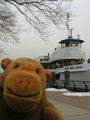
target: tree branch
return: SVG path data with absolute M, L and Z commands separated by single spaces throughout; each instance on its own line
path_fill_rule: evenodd
M 6 0 L 4 1 L 8 2 L 17 8 L 21 14 L 23 14 L 26 19 L 26 22 L 27 20 L 29 24 L 34 27 L 37 32 L 38 30 L 39 35 L 45 40 L 46 35 L 47 36 L 46 34 L 48 34 L 48 31 L 46 31 L 50 25 L 50 23 L 53 23 L 57 28 L 61 28 L 62 29 L 60 26 L 61 24 L 65 24 L 67 15 L 67 9 L 71 6 L 64 7 L 62 6 L 62 2 L 58 1 L 57 2 L 55 1 L 51 1 L 35 0 Z M 24 8 L 24 10 L 21 9 Z

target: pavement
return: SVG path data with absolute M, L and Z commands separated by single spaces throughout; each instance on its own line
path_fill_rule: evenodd
M 62 94 L 53 92 L 47 92 L 47 96 L 49 101 L 55 106 L 56 106 L 56 107 L 63 115 L 65 119 L 66 120 L 90 120 L 90 104 L 89 106 L 90 102 L 89 104 L 90 97 L 81 97 L 83 98 L 79 97 L 71 97 L 63 96 Z M 77 98 L 78 100 L 77 105 L 75 102 L 77 101 L 75 101 Z M 84 103 L 84 102 L 86 99 L 87 103 Z M 81 105 L 80 107 L 80 102 L 82 102 Z M 71 101 L 73 100 L 73 102 L 70 102 Z M 62 99 L 62 100 L 60 99 L 61 97 Z M 68 102 L 69 101 L 69 104 Z

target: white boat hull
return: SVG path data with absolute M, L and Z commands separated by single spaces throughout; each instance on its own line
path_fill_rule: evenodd
M 60 74 L 60 80 L 65 80 L 65 71 L 69 71 L 70 73 L 70 80 L 81 81 L 90 81 L 90 64 L 86 63 L 88 64 L 80 64 L 76 65 L 66 66 L 65 67 L 56 69 L 55 73 L 58 74 Z

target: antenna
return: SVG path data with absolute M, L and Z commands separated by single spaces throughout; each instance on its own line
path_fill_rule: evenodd
M 68 32 L 68 38 L 69 36 L 69 12 L 67 15 L 67 20 L 66 25 Z
M 72 38 L 72 30 L 75 28 L 70 28 L 69 21 L 70 23 L 70 16 L 68 12 L 67 16 L 67 20 L 66 24 L 68 32 L 68 38 Z
M 80 35 L 76 35 L 78 36 L 78 39 L 80 39 Z

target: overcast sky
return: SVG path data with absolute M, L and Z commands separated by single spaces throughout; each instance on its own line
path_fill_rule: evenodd
M 57 47 L 58 42 L 63 39 L 66 38 L 66 34 L 65 31 L 61 30 L 63 31 L 58 31 L 55 27 L 51 27 L 52 33 L 52 34 L 49 38 L 48 43 L 46 43 L 37 35 L 36 35 L 35 31 L 32 30 L 32 31 L 25 33 L 21 33 L 20 36 L 20 44 L 16 45 L 13 45 L 9 43 L 10 44 L 4 44 L 4 47 L 7 52 L 7 55 L 4 55 L 1 59 L 8 57 L 7 58 L 15 59 L 20 57 L 24 57 L 35 58 L 42 55 L 47 55 L 49 53 L 51 54 L 55 47 Z M 82 50 L 86 52 L 86 59 L 90 57 L 90 0 L 73 0 L 72 5 L 72 10 L 76 12 L 78 12 L 76 17 L 74 17 L 72 23 L 72 27 L 74 27 L 75 28 L 73 32 L 75 38 L 77 38 L 77 34 L 79 34 L 81 39 L 85 41 L 82 46 Z

